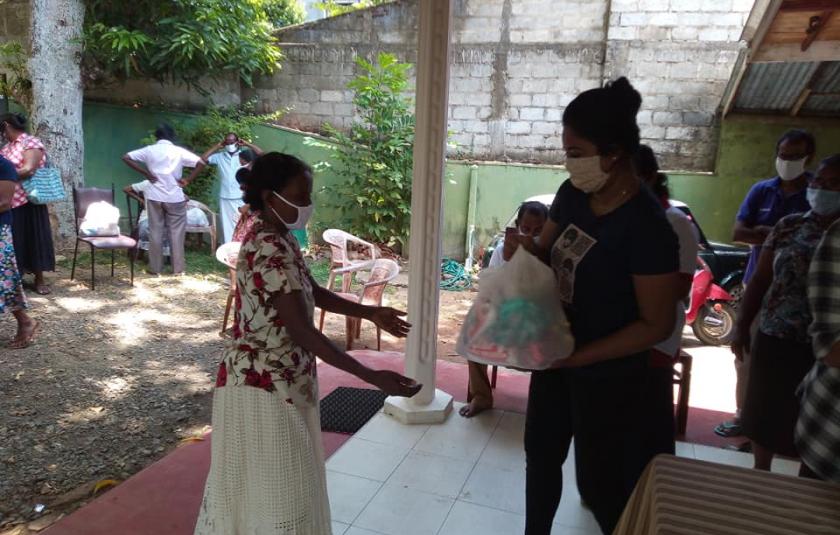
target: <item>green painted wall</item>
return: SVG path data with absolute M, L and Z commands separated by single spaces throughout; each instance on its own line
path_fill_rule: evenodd
M 730 116 L 722 124 L 716 174 L 674 172 L 669 174 L 673 197 L 689 204 L 710 240 L 730 241 L 732 224 L 739 205 L 751 185 L 774 174 L 775 142 L 789 128 L 806 128 L 816 134 L 819 158 L 840 151 L 840 120 L 829 119 L 771 118 L 760 116 Z M 482 162 L 448 161 L 444 194 L 444 233 L 442 246 L 444 255 L 460 259 L 464 256 L 467 230 L 471 167 L 476 166 L 475 244 L 482 245 L 494 234 L 502 229 L 521 201 L 531 196 L 554 192 L 568 175 L 563 167 Z M 191 116 L 143 108 L 137 109 L 87 102 L 84 109 L 85 149 L 85 177 L 89 185 L 108 186 L 112 183 L 119 189 L 136 180 L 137 176 L 120 161 L 122 154 L 138 146 L 139 142 L 161 120 L 189 120 Z M 316 212 L 311 230 L 317 233 L 326 228 L 340 223 L 337 212 L 328 208 L 327 201 L 339 179 L 330 150 L 313 145 L 311 136 L 279 127 L 265 126 L 258 128 L 256 142 L 265 149 L 295 154 L 316 167 Z M 122 195 L 117 195 L 124 210 Z

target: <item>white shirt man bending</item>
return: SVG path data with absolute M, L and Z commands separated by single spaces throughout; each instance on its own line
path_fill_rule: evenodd
M 127 153 L 122 158 L 127 165 L 148 179 L 152 183 L 145 193 L 149 222 L 149 273 L 160 274 L 163 269 L 163 241 L 164 231 L 168 229 L 173 273 L 182 275 L 185 271 L 184 243 L 187 219 L 187 200 L 182 188 L 182 175 L 184 167 L 195 168 L 188 181 L 203 168 L 204 164 L 199 156 L 173 143 L 175 136 L 173 128 L 167 124 L 162 124 L 155 131 L 156 143 Z

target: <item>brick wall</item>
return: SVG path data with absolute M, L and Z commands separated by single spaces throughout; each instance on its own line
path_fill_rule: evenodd
M 643 139 L 659 154 L 667 155 L 668 168 L 712 170 L 714 166 L 717 142 L 717 109 L 737 58 L 740 46 L 738 41 L 753 0 L 613 0 L 610 16 L 605 76 L 609 78 L 624 75 L 631 79 L 644 96 L 643 110 L 638 117 Z
M 456 0 L 453 25 L 453 62 L 451 67 L 449 124 L 457 147 L 451 150 L 453 156 L 483 159 L 560 163 L 563 159 L 560 136 L 562 111 L 575 95 L 619 75 L 627 75 L 643 94 L 644 102 L 639 121 L 644 139 L 658 151 L 666 168 L 712 170 L 716 145 L 716 111 L 738 54 L 740 34 L 753 0 L 520 0 Z M 401 0 L 392 4 L 292 28 L 278 33 L 286 54 L 283 69 L 272 77 L 258 81 L 254 89 L 244 91 L 244 98 L 256 97 L 263 109 L 291 108 L 283 123 L 300 129 L 318 131 L 325 122 L 344 128 L 354 120 L 352 94 L 344 89 L 356 71 L 352 60 L 359 55 L 370 59 L 380 51 L 394 52 L 403 61 L 416 62 L 416 0 Z

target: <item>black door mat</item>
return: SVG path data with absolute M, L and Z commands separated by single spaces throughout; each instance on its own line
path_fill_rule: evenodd
M 382 408 L 387 395 L 379 390 L 347 387 L 338 387 L 320 402 L 321 429 L 325 431 L 351 434 L 356 432 Z

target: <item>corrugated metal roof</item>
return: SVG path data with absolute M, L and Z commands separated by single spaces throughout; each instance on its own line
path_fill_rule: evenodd
M 817 62 L 791 62 L 789 63 L 758 63 L 750 64 L 744 76 L 735 101 L 734 109 L 738 111 L 758 111 L 788 113 L 794 106 L 799 96 L 821 64 Z M 813 93 L 829 93 L 840 94 L 840 61 L 822 62 L 823 67 L 817 78 L 813 80 L 812 89 Z M 836 96 L 813 95 L 807 99 L 799 113 L 803 115 L 840 115 L 840 99 Z
M 740 85 L 734 106 L 735 110 L 748 111 L 775 111 L 784 112 L 789 111 L 819 65 L 819 62 L 794 62 L 792 63 L 754 63 L 749 65 Z

